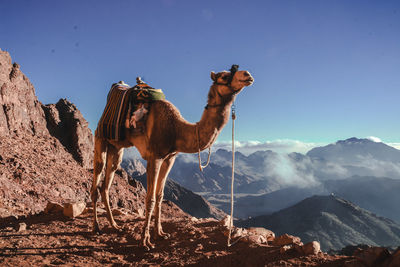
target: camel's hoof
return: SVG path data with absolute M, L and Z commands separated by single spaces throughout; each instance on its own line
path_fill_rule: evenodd
M 145 250 L 146 251 L 150 251 L 150 250 L 155 248 L 155 245 L 149 242 L 146 242 L 149 244 L 144 244 L 143 246 Z
M 112 229 L 116 231 L 117 232 L 122 232 L 122 228 L 119 226 L 115 224 L 116 225 L 112 225 Z
M 94 226 L 92 230 L 92 233 L 95 234 L 101 234 L 102 232 L 98 226 Z
M 170 234 L 164 233 L 160 234 L 158 234 L 156 235 L 158 239 L 162 239 L 166 240 L 170 238 Z

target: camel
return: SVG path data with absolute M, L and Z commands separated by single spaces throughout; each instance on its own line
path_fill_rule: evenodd
M 161 207 L 165 182 L 179 152 L 188 153 L 197 153 L 211 146 L 229 119 L 230 109 L 237 95 L 243 88 L 252 84 L 254 80 L 248 71 L 238 71 L 236 64 L 236 69 L 232 66 L 231 72 L 225 71 L 217 73 L 211 72 L 211 78 L 213 82 L 208 93 L 208 100 L 200 121 L 196 123 L 191 123 L 184 120 L 179 111 L 173 104 L 166 100 L 161 100 L 153 102 L 147 117 L 146 126 L 143 134 L 134 134 L 130 128 L 125 129 L 126 137 L 124 141 L 115 141 L 95 137 L 94 160 L 94 175 L 91 193 L 94 214 L 93 231 L 100 232 L 98 221 L 96 205 L 99 189 L 106 209 L 108 219 L 112 227 L 116 230 L 120 229 L 113 217 L 109 202 L 109 190 L 113 180 L 114 174 L 122 160 L 123 148 L 135 146 L 141 155 L 147 162 L 147 186 L 145 220 L 141 243 L 147 251 L 156 246 L 150 241 L 150 226 L 152 215 L 155 208 L 155 237 L 167 239 L 170 235 L 163 231 L 161 224 Z M 99 188 L 100 177 L 105 167 L 105 176 L 103 186 Z

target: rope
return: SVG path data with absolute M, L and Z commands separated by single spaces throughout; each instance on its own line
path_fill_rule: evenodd
M 196 124 L 197 144 L 198 142 L 198 158 L 200 171 L 202 172 L 204 168 L 205 168 L 209 165 L 210 161 L 211 151 L 211 146 L 208 147 L 208 158 L 206 164 L 204 165 L 201 164 L 200 147 L 199 134 L 198 128 L 198 124 Z
M 233 245 L 239 241 L 239 239 L 234 242 L 231 245 L 231 235 L 233 223 L 233 219 L 234 199 L 234 194 L 233 190 L 234 186 L 234 171 L 235 165 L 234 167 L 235 159 L 235 153 L 234 134 L 235 121 L 236 117 L 235 110 L 235 106 L 233 103 L 232 108 L 232 170 L 231 189 L 231 209 L 229 225 L 229 231 L 228 235 L 227 246 L 229 247 Z

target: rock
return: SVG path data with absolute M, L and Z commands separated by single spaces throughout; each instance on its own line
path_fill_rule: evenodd
M 220 225 L 225 227 L 228 228 L 229 228 L 230 224 L 231 217 L 229 216 L 231 215 L 226 215 L 223 219 L 219 221 L 219 223 Z
M 127 215 L 127 213 L 119 209 L 113 209 L 112 212 L 113 215 L 116 216 Z
M 244 238 L 243 237 L 244 241 L 250 242 L 248 243 L 262 244 L 266 244 L 268 243 L 266 238 L 262 235 L 250 235 L 248 236 Z
M 82 214 L 86 207 L 86 204 L 83 202 L 79 202 L 77 203 L 68 203 L 64 205 L 63 214 L 68 217 L 73 218 L 74 218 Z
M 280 253 L 282 254 L 287 253 L 285 252 L 289 250 L 292 249 L 292 246 L 290 245 L 285 245 L 280 248 Z
M 390 257 L 390 253 L 389 252 L 386 248 L 380 247 L 373 247 L 363 250 L 359 250 L 355 251 L 354 256 L 355 257 L 366 266 L 378 266 Z
M 20 223 L 19 222 L 18 229 L 17 231 L 20 232 L 26 231 L 27 227 L 26 223 L 22 223 L 24 222 Z
M 281 246 L 293 244 L 300 244 L 302 245 L 301 239 L 298 237 L 286 234 L 283 235 L 278 237 L 277 237 L 273 240 L 272 245 L 277 246 Z
M 262 227 L 250 227 L 248 230 L 249 234 L 253 233 L 256 234 L 261 235 L 265 237 L 267 241 L 273 241 L 275 238 L 275 233 L 270 230 L 267 229 Z
M 199 221 L 198 218 L 194 217 L 192 217 L 189 219 L 193 222 L 198 222 Z
M 136 212 L 137 213 L 139 217 L 144 217 L 144 210 L 142 208 L 138 208 Z
M 399 248 L 395 251 L 394 251 L 388 264 L 388 267 L 396 267 L 400 266 L 400 248 Z
M 43 106 L 43 109 L 46 115 L 47 127 L 51 135 L 57 138 L 64 146 L 83 167 L 88 169 L 92 167 L 93 157 L 94 141 L 92 133 L 88 127 L 88 123 L 76 106 L 66 99 L 60 99 L 57 103 Z
M 302 248 L 304 255 L 318 255 L 319 252 L 321 252 L 320 247 L 320 243 L 316 241 L 311 241 L 313 242 L 306 243 Z
M 64 208 L 64 207 L 57 203 L 49 202 L 48 202 L 45 209 L 44 208 L 44 213 L 48 214 L 51 213 L 59 213 L 63 212 Z

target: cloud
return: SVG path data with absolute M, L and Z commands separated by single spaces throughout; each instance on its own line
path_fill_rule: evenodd
M 278 140 L 259 142 L 261 141 L 235 141 L 235 149 L 243 154 L 248 155 L 257 151 L 271 150 L 278 153 L 289 153 L 294 152 L 303 153 L 303 154 L 307 152 L 314 147 L 324 145 L 320 143 L 310 143 L 302 142 L 297 140 L 283 139 L 278 139 Z M 214 149 L 218 149 L 220 148 L 228 150 L 232 150 L 231 142 L 227 141 L 217 141 L 214 146 Z
M 374 142 L 375 142 L 379 143 L 383 141 L 379 138 L 374 136 L 370 136 L 365 138 L 368 139 Z

